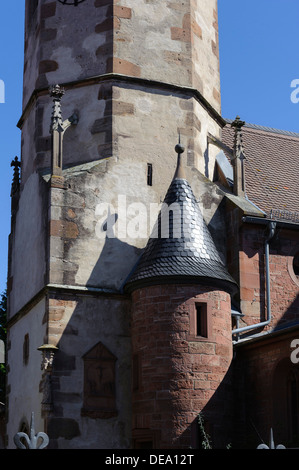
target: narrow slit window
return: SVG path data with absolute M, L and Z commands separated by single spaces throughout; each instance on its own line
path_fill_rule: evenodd
M 147 166 L 147 184 L 148 186 L 152 186 L 153 171 L 153 167 L 151 163 L 148 163 Z
M 208 336 L 207 314 L 207 308 L 206 304 L 196 304 L 196 336 L 207 338 Z
M 23 364 L 26 365 L 28 364 L 29 358 L 29 334 L 26 334 L 24 338 L 23 347 Z
M 133 391 L 135 391 L 139 389 L 139 359 L 138 355 L 134 355 L 133 358 Z

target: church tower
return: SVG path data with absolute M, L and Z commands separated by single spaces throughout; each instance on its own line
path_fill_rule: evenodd
M 224 121 L 221 116 L 217 16 L 217 0 L 84 0 L 78 1 L 26 0 L 25 51 L 23 98 L 23 111 L 18 124 L 22 132 L 20 174 L 18 161 L 14 162 L 16 170 L 12 192 L 12 216 L 9 246 L 8 293 L 8 417 L 7 432 L 9 449 L 14 447 L 12 437 L 17 432 L 29 428 L 31 413 L 35 414 L 35 428 L 48 433 L 51 448 L 130 448 L 139 442 L 132 429 L 143 420 L 142 409 L 139 417 L 132 412 L 134 380 L 139 353 L 132 338 L 131 317 L 138 307 L 131 299 L 141 291 L 128 288 L 130 276 L 150 238 L 161 204 L 172 181 L 177 163 L 173 148 L 179 134 L 185 147 L 186 177 L 199 204 L 206 222 L 212 231 L 222 260 L 226 258 L 222 231 L 217 235 L 217 229 L 223 221 L 218 209 L 222 197 L 212 183 L 218 148 L 208 142 L 219 140 Z M 199 304 L 207 306 L 207 289 L 193 290 L 195 281 L 188 284 L 190 299 L 202 294 Z M 217 300 L 228 316 L 231 301 L 225 289 Z

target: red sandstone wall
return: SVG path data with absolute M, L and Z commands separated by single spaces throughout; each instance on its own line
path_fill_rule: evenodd
M 227 262 L 229 271 L 240 286 L 240 306 L 243 316 L 244 325 L 250 325 L 266 320 L 267 314 L 265 264 L 265 242 L 267 234 L 266 225 L 242 223 L 240 211 L 232 205 L 228 207 L 227 218 L 228 243 L 227 250 Z M 270 281 L 272 321 L 268 328 L 280 326 L 282 322 L 289 323 L 298 320 L 299 310 L 299 278 L 294 274 L 292 266 L 294 257 L 299 251 L 298 233 L 278 226 L 274 237 L 270 242 Z
M 278 228 L 275 238 L 270 243 L 270 260 L 269 264 L 270 272 L 271 308 L 272 317 L 272 321 L 269 328 L 276 327 L 282 323 L 291 322 L 298 319 L 299 312 L 298 307 L 299 281 L 292 272 L 292 261 L 294 256 L 299 248 L 295 235 L 290 231 L 282 230 Z M 265 274 L 265 227 L 259 228 L 256 226 L 246 224 L 243 228 L 243 234 L 241 242 L 241 249 L 239 257 L 240 267 L 240 290 L 242 313 L 246 315 L 244 319 L 248 325 L 266 319 L 266 310 L 267 304 L 265 290 L 265 285 L 266 281 Z
M 133 292 L 132 341 L 134 363 L 133 378 L 133 438 L 143 434 L 145 440 L 152 440 L 155 448 L 184 448 L 197 447 L 199 443 L 195 425 L 199 412 L 203 411 L 210 424 L 209 431 L 213 433 L 213 425 L 218 426 L 218 437 L 225 432 L 223 428 L 230 392 L 224 385 L 231 362 L 232 354 L 230 297 L 227 293 L 210 288 L 203 288 L 199 286 L 187 286 L 165 285 L 148 287 Z M 195 302 L 207 302 L 209 329 L 208 338 L 195 337 L 192 322 Z M 212 404 L 212 413 L 208 404 Z
M 292 362 L 291 354 L 297 351 L 292 346 L 292 341 L 299 338 L 299 332 L 298 327 L 286 333 L 281 333 L 265 339 L 265 338 L 236 347 L 235 380 L 236 393 L 235 398 L 236 404 L 236 427 L 238 434 L 235 438 L 235 445 L 242 448 L 256 448 L 261 442 L 261 438 L 268 445 L 269 441 L 270 429 L 273 429 L 275 445 L 282 444 L 288 447 L 292 446 L 299 447 L 298 435 L 296 442 L 292 433 L 292 419 L 289 384 L 292 377 L 298 377 L 298 363 Z M 297 425 L 299 424 L 297 412 Z

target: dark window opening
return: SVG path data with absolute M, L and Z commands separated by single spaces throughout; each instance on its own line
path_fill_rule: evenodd
M 196 327 L 195 332 L 196 330 L 196 336 L 198 336 L 207 338 L 208 337 L 207 316 L 207 305 L 205 304 L 196 304 Z
M 294 256 L 293 263 L 293 268 L 294 272 L 298 279 L 299 279 L 299 253 L 298 253 Z
M 147 166 L 147 184 L 148 186 L 152 186 L 153 176 L 153 168 L 152 164 L 148 163 Z
M 288 407 L 289 417 L 290 431 L 289 429 L 291 440 L 294 442 L 298 442 L 298 390 L 298 386 L 295 374 L 293 374 L 289 380 L 288 385 Z
M 23 347 L 23 361 L 24 365 L 27 365 L 29 360 L 29 336 L 27 333 L 24 338 Z

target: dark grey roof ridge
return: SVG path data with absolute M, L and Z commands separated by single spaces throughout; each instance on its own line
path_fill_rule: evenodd
M 277 134 L 299 138 L 299 133 L 294 132 L 285 130 L 282 130 L 265 126 L 249 123 L 246 122 L 244 126 L 245 127 L 257 130 L 259 130 L 271 133 Z M 233 121 L 234 120 L 226 119 L 224 120 L 228 123 L 226 124 L 231 124 Z

